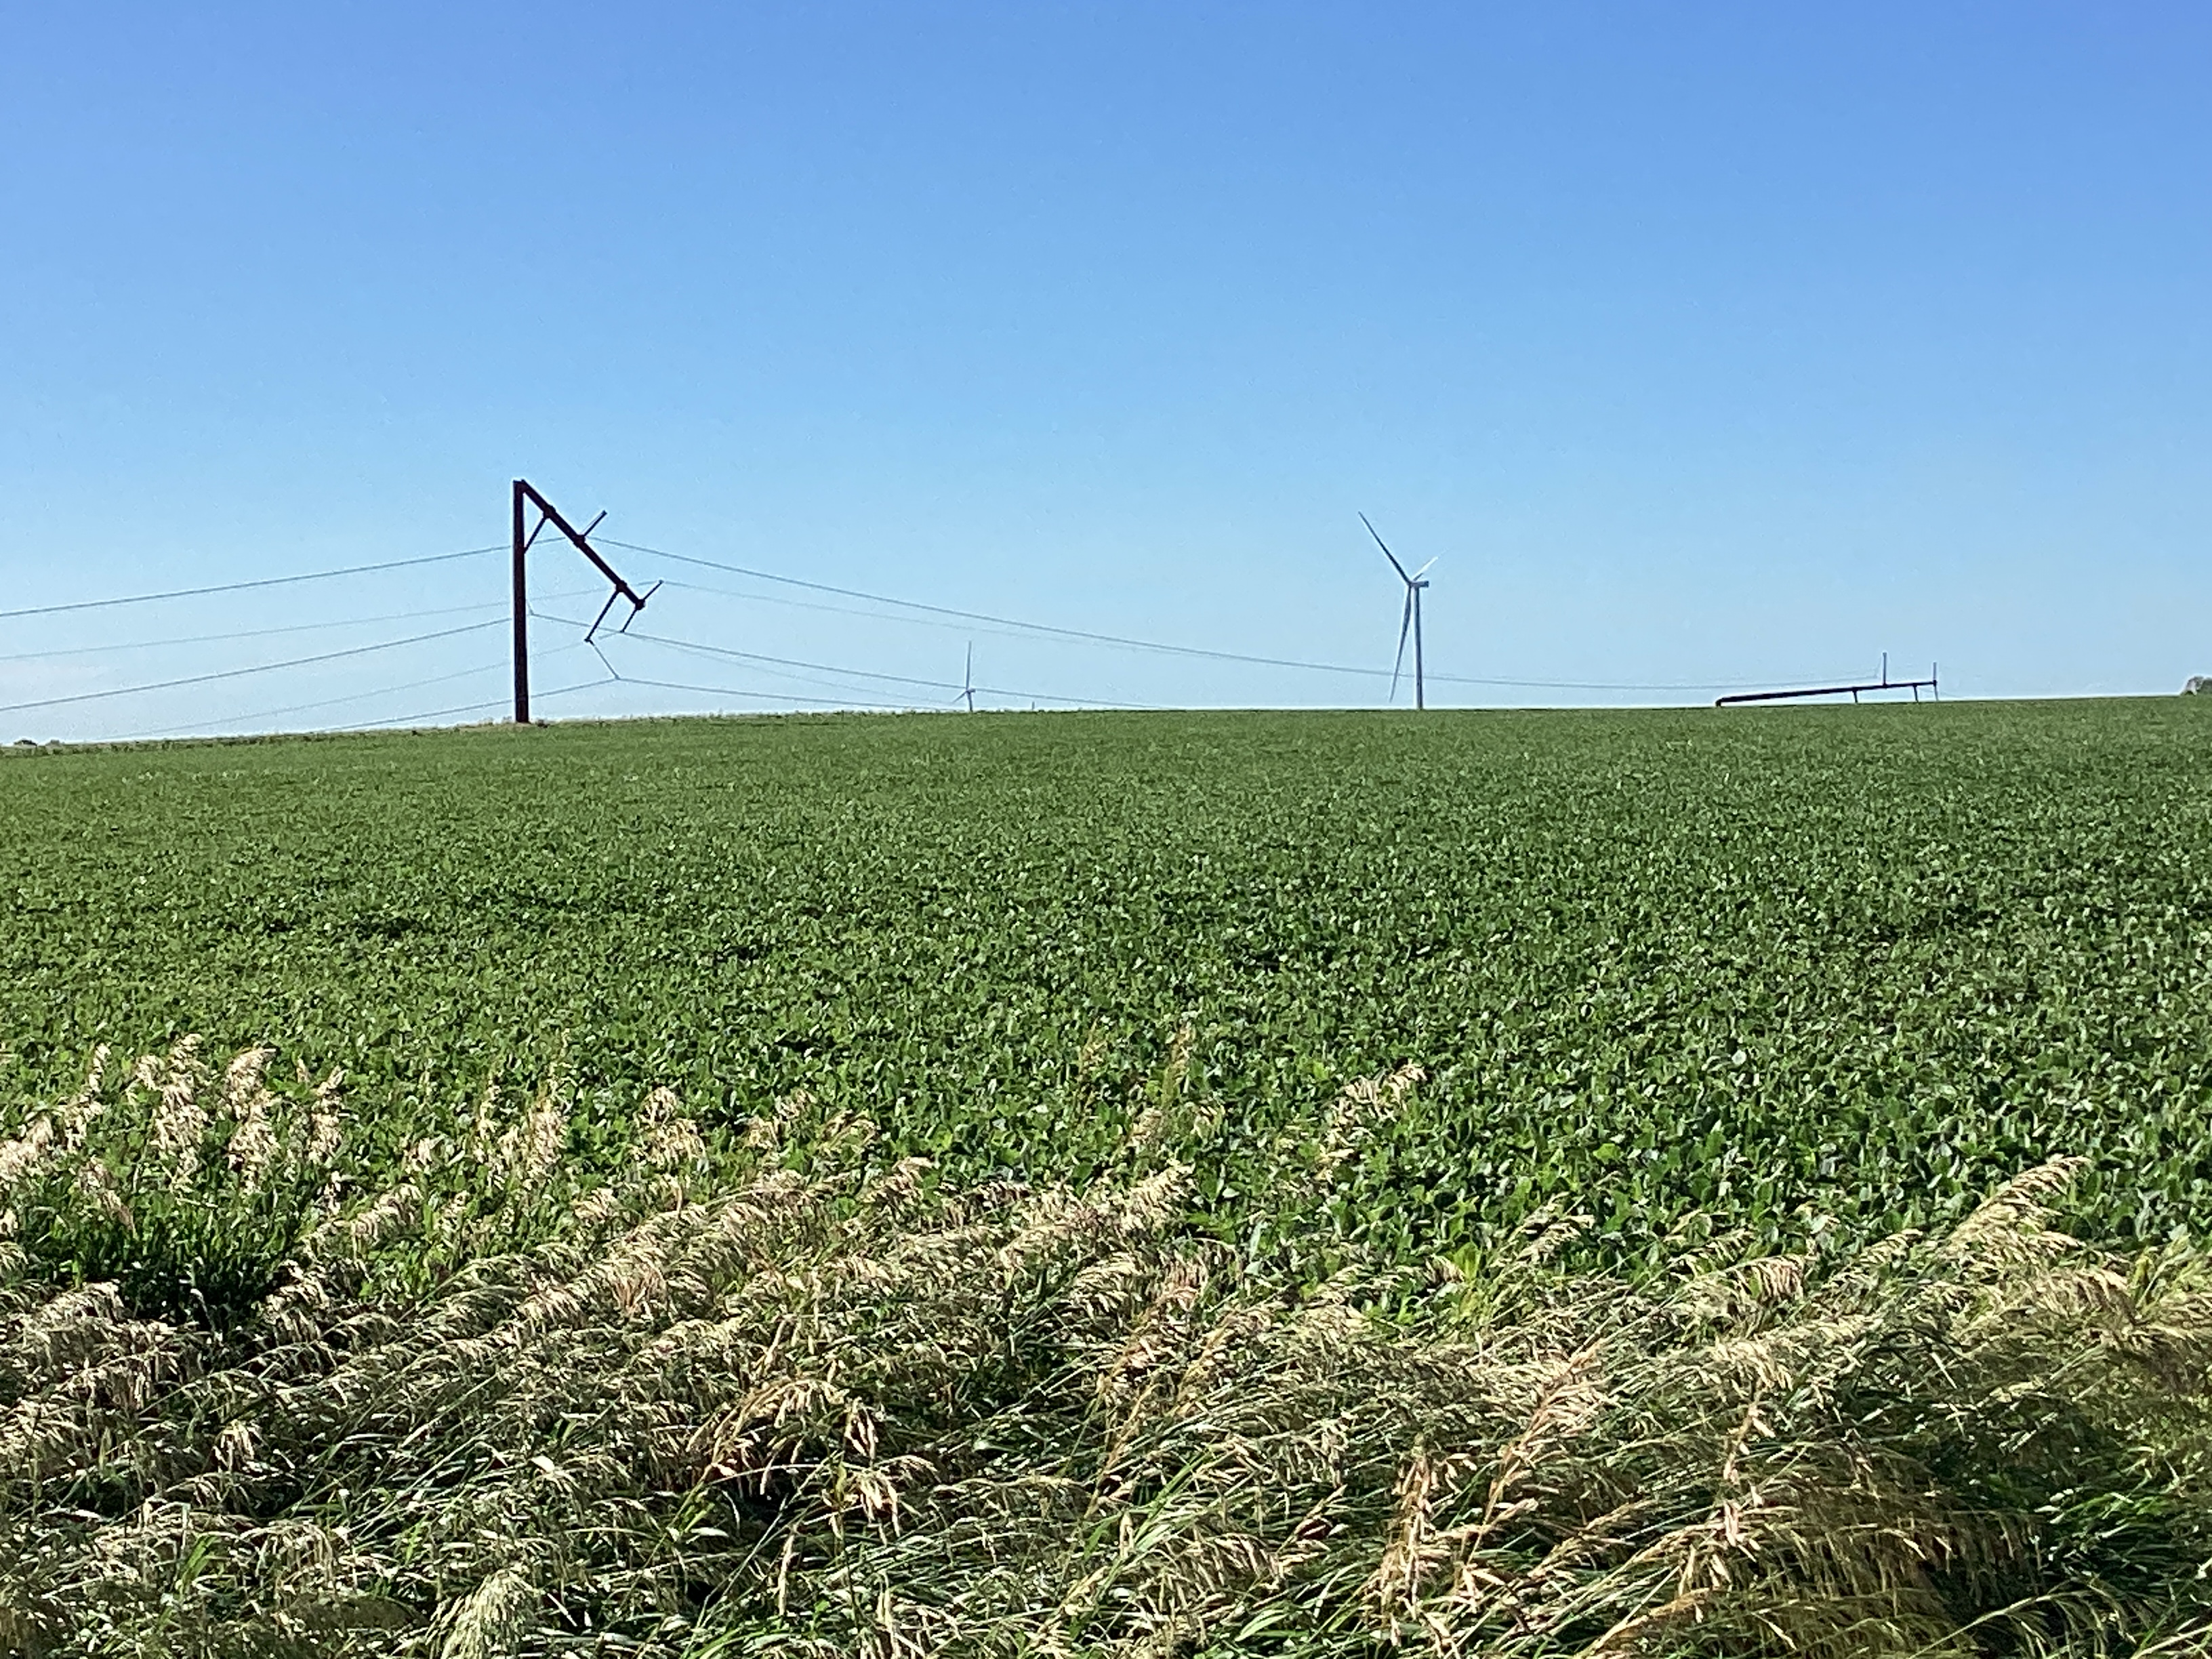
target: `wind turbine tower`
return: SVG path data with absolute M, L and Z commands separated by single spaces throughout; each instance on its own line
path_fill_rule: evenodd
M 1362 512 L 1359 517 L 1406 587 L 1406 599 L 1391 685 L 1391 697 L 1394 701 L 1409 631 L 1413 647 L 1416 709 L 1425 709 L 1421 624 L 1421 593 L 1430 586 L 1425 576 L 1436 562 L 1433 557 L 1415 572 L 1408 574 Z

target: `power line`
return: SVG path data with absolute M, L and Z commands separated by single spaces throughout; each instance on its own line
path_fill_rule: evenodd
M 757 702 L 806 703 L 811 706 L 860 712 L 896 712 L 897 706 L 885 703 L 858 704 L 849 701 L 804 696 L 796 693 L 750 691 L 720 686 L 708 686 L 622 675 L 611 683 L 679 690 L 705 695 L 738 697 Z
M 264 588 L 449 562 L 505 550 L 500 545 L 362 565 L 152 593 L 33 607 L 0 611 L 0 620 L 98 609 Z
M 502 625 L 505 619 L 495 617 L 487 621 L 392 641 L 272 663 L 132 686 L 110 689 L 1 706 L 0 713 L 12 713 L 27 709 L 42 708 L 231 679 L 253 674 L 336 660 L 461 635 Z
M 958 695 L 971 690 L 977 695 L 997 697 L 1027 699 L 1030 701 L 1071 704 L 1084 708 L 1103 710 L 1136 710 L 1160 712 L 1163 706 L 1089 698 L 979 684 L 969 686 L 964 684 L 958 689 Z
M 1035 623 L 899 599 L 675 553 L 607 538 L 609 544 L 652 556 L 754 579 L 776 582 L 842 597 L 1021 631 L 1146 651 L 1246 664 L 1370 677 L 1382 672 L 1351 666 L 1260 656 L 1164 643 Z
M 508 664 L 502 659 L 460 671 L 313 702 L 220 717 L 215 720 L 159 730 L 143 735 L 149 738 L 166 737 L 199 731 L 204 725 L 230 725 L 311 711 L 423 688 L 505 668 Z M 571 645 L 545 653 L 549 658 L 579 647 Z
M 1185 646 L 1042 623 L 904 599 L 685 555 L 603 537 L 609 544 L 690 565 L 866 602 L 1020 631 L 1124 648 L 1204 659 L 1374 678 L 1389 678 L 1387 670 L 1273 657 Z M 1595 683 L 1436 674 L 1428 678 L 1444 683 L 1518 689 L 1636 691 L 1701 691 L 1732 689 L 1733 683 Z
M 815 671 L 818 672 L 959 693 L 969 688 L 963 684 L 752 653 L 633 630 L 614 637 L 649 642 L 679 650 L 746 663 Z M 1130 708 L 1131 704 L 1069 696 L 1013 690 L 976 685 L 975 691 L 993 696 L 1029 697 L 1038 700 L 1106 708 Z
M 935 628 L 958 635 L 990 634 L 997 636 L 1018 639 L 1034 637 L 1030 630 L 1018 625 L 1001 626 L 931 617 L 886 616 L 881 610 L 868 610 L 756 592 L 745 592 L 672 578 L 662 584 L 669 589 L 865 619 Z
M 842 693 L 848 698 L 871 700 L 878 696 L 883 688 L 860 685 L 852 679 L 836 678 L 839 671 L 827 668 L 821 673 L 794 672 L 787 669 L 748 664 L 757 673 L 787 684 L 818 687 Z M 694 648 L 690 654 L 724 655 Z M 606 660 L 604 652 L 599 652 L 603 660 Z M 870 700 L 866 706 L 875 706 Z
M 450 715 L 497 711 L 507 707 L 506 700 L 501 699 L 482 703 L 454 707 L 367 723 L 319 728 L 325 731 L 368 731 L 391 726 L 415 726 Z
M 871 696 L 870 689 L 851 684 L 854 679 L 866 678 L 944 690 L 955 690 L 951 684 L 832 665 L 821 665 L 765 656 L 632 631 L 609 637 L 641 641 L 684 652 L 744 663 L 773 678 L 862 696 Z M 620 673 L 595 641 L 591 647 L 618 681 L 644 684 Z M 872 703 L 858 705 L 806 698 L 790 693 L 792 701 L 815 702 L 831 707 L 863 706 L 872 708 L 888 706 Z M 574 618 L 549 616 L 544 618 L 580 629 L 587 625 Z M 815 670 L 813 673 L 787 672 L 793 668 Z M 743 695 L 767 697 L 771 694 L 747 692 Z
M 491 610 L 506 611 L 506 601 L 489 601 L 477 604 L 290 625 L 283 627 L 129 642 L 118 642 L 33 653 L 13 653 L 0 658 L 0 662 L 10 664 L 136 650 L 150 651 L 189 645 L 214 643 L 369 625 L 398 620 L 415 620 Z
M 916 686 L 936 690 L 957 690 L 962 688 L 951 682 L 769 656 L 639 632 L 624 636 L 680 650 L 740 661 L 836 674 L 853 678 Z
M 662 585 L 668 589 L 866 619 L 930 627 L 957 634 L 988 634 L 1004 638 L 1031 639 L 1046 626 L 1011 621 L 998 623 L 974 615 L 969 621 L 931 617 L 887 616 L 882 611 L 800 599 L 769 593 L 741 591 L 673 578 Z M 1723 690 L 1739 684 L 1762 684 L 1766 682 L 1650 684 L 1561 682 L 1431 674 L 1431 680 L 1509 688 L 1601 690 Z M 1132 641 L 1136 648 L 1184 654 L 1224 656 L 1235 661 L 1255 661 L 1330 672 L 1367 675 L 1378 679 L 1387 678 L 1387 671 L 1343 665 L 1238 657 L 1232 653 L 1206 653 L 1197 648 Z M 1076 637 L 1105 643 L 1114 636 L 1085 635 L 1073 630 L 1056 630 L 1074 633 Z M 1151 705 L 1114 703 L 1099 706 L 1137 708 Z M 898 605 L 906 602 L 886 599 L 882 603 Z M 954 612 L 952 617 L 969 617 L 969 613 Z
M 765 593 L 741 592 L 673 578 L 660 584 L 669 589 L 866 619 L 933 628 L 971 637 L 979 634 L 1018 640 L 1034 639 L 1035 632 L 1026 624 L 993 625 L 919 617 L 885 616 L 883 612 Z M 1158 707 L 1152 705 L 1062 697 L 1049 700 L 1092 704 L 1099 708 L 1139 708 Z M 945 689 L 963 692 L 966 687 L 945 682 Z M 1046 694 L 1004 693 L 1007 695 L 1042 696 Z
M 460 706 L 368 723 L 356 726 L 326 728 L 332 730 L 371 730 L 390 726 L 415 725 L 450 715 L 494 711 L 507 708 L 507 702 L 502 700 Z M 577 684 L 541 693 L 541 698 L 556 697 L 613 683 L 611 677 Z
M 1045 637 L 1190 659 L 1380 680 L 1385 670 L 1201 647 L 1049 624 L 888 596 L 605 538 L 606 544 L 672 562 L 914 614 L 902 616 L 680 582 L 670 585 L 707 594 L 939 627 L 976 626 L 1017 637 Z M 447 562 L 504 550 L 490 547 L 158 592 L 0 611 L 0 621 L 256 590 Z M 4 705 L 0 714 L 52 708 L 216 682 L 341 659 L 462 635 L 499 625 L 501 617 L 458 627 L 272 663 Z M 960 695 L 968 688 L 951 682 L 750 653 L 649 634 L 632 633 L 627 638 L 755 666 L 777 678 L 811 683 L 789 669 Z M 250 630 L 28 653 L 3 660 L 26 661 L 243 640 L 492 609 L 495 602 Z M 1499 687 L 1588 691 L 1699 691 L 1731 688 L 1721 683 L 1607 683 L 1437 675 L 1440 683 Z M 622 683 L 769 702 L 783 700 L 830 707 L 884 706 L 637 678 L 621 675 L 609 664 L 609 677 L 544 694 L 559 696 L 607 684 Z M 229 717 L 222 724 L 280 717 L 490 672 L 492 664 L 392 687 Z M 1139 706 L 1077 696 L 975 687 L 987 695 L 1097 708 Z M 416 721 L 501 706 L 487 703 L 405 718 Z M 817 680 L 826 688 L 865 694 L 861 687 Z
M 781 661 L 689 642 L 667 640 L 661 636 L 617 633 L 610 638 L 639 640 L 677 648 L 753 663 Z M 757 670 L 775 678 L 841 691 L 866 693 L 866 689 L 834 678 L 823 678 L 812 674 L 794 673 L 770 666 Z M 898 679 L 903 677 L 870 674 L 869 671 L 848 671 L 830 665 L 819 665 L 821 673 L 834 675 L 849 674 L 866 678 Z M 580 629 L 589 626 L 580 620 L 533 611 L 533 617 Z M 595 653 L 617 680 L 623 678 L 596 641 L 588 642 Z M 790 665 L 793 666 L 817 666 L 812 665 Z
M 707 686 L 623 675 L 611 683 L 680 690 L 708 695 L 740 697 L 763 702 L 802 702 L 812 706 L 851 712 L 900 713 L 904 706 L 887 703 L 858 703 L 848 701 L 807 697 L 790 693 L 748 690 L 720 686 Z M 1146 705 L 1107 702 L 1007 689 L 975 686 L 977 694 L 1047 702 L 1073 702 L 1099 709 L 1121 710 L 1144 709 Z

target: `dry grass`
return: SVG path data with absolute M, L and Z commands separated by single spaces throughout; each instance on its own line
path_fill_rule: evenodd
M 336 1081 L 273 1091 L 258 1052 L 214 1076 L 189 1047 L 8 1125 L 0 1182 L 0 1653 L 1294 1654 L 1930 1656 L 2198 1652 L 2212 1648 L 2212 1501 L 2206 1462 L 2212 1277 L 2192 1246 L 2123 1258 L 2051 1230 L 2070 1165 L 2031 1170 L 1948 1236 L 1753 1261 L 1713 1246 L 1641 1285 L 1558 1273 L 1553 1225 L 1489 1262 L 1438 1267 L 1420 1285 L 1355 1271 L 1317 1288 L 1267 1283 L 1186 1226 L 1188 1178 L 1149 1131 L 1124 1177 L 1084 1190 L 946 1189 L 925 1164 L 873 1158 L 870 1126 L 795 1098 L 720 1153 L 665 1091 L 642 1104 L 635 1171 L 617 1185 L 574 1189 L 557 1082 L 511 1109 L 492 1096 L 464 1133 L 416 1146 L 386 1188 L 349 1188 Z M 283 1243 L 247 1308 L 222 1316 L 81 1270 L 158 1224 L 178 1249 L 244 1218 Z M 1410 1070 L 1353 1091 L 1291 1177 L 1328 1183 L 1420 1078 Z

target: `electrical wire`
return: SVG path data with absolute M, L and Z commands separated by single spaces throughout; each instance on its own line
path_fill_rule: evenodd
M 743 698 L 756 702 L 805 703 L 811 706 L 860 712 L 896 712 L 901 706 L 889 703 L 855 703 L 848 700 L 814 698 L 791 693 L 752 691 L 720 686 L 708 686 L 622 675 L 616 683 L 702 694 Z
M 720 686 L 708 686 L 622 675 L 613 683 L 735 697 L 770 703 L 799 702 L 829 709 L 870 713 L 899 713 L 917 706 L 813 698 L 790 693 L 757 691 Z M 1025 698 L 1038 702 L 1077 702 L 1091 708 L 1117 710 L 1141 709 L 1148 706 L 1102 702 L 978 685 L 972 688 L 977 695 L 1013 698 Z M 926 705 L 922 708 L 940 708 L 944 705 Z
M 795 599 L 774 594 L 743 592 L 672 578 L 659 584 L 667 589 L 882 622 L 929 627 L 970 637 L 980 635 L 1017 640 L 1034 640 L 1036 635 L 1019 624 L 1000 626 L 987 623 L 980 626 L 925 617 L 887 617 L 884 612 Z M 1152 708 L 1159 705 L 1105 702 L 1063 696 L 1050 700 L 1115 708 Z M 946 688 L 964 693 L 968 688 L 945 682 Z M 1046 694 L 1015 693 L 1011 695 L 1042 696 Z M 1377 673 L 1382 671 L 1346 671 Z
M 0 620 L 76 611 L 252 590 L 449 562 L 505 550 L 501 545 L 362 565 L 153 593 L 25 608 L 0 611 Z
M 753 665 L 753 672 L 783 684 L 817 687 L 842 694 L 848 698 L 872 699 L 882 694 L 883 687 L 861 685 L 853 681 L 769 667 Z M 599 653 L 603 661 L 607 660 L 603 650 Z
M 1014 639 L 1034 639 L 1034 635 L 1018 626 L 998 626 L 923 617 L 888 616 L 881 610 L 868 610 L 764 592 L 739 591 L 679 579 L 669 579 L 661 585 L 668 589 L 851 617 L 933 628 L 957 635 L 986 635 Z
M 978 684 L 958 687 L 951 702 L 957 702 L 970 690 L 980 696 L 1047 702 L 1072 704 L 1079 708 L 1103 710 L 1163 712 L 1164 706 L 1088 698 Z
M 1395 678 L 1382 669 L 1258 655 L 1179 645 L 1042 623 L 895 598 L 674 552 L 611 538 L 602 538 L 608 544 L 689 565 L 902 609 L 1039 635 L 1176 656 L 1373 678 Z M 1438 674 L 1427 674 L 1429 682 L 1523 689 L 1637 691 L 1705 691 L 1738 689 L 1729 683 L 1590 683 Z
M 869 620 L 934 628 L 955 634 L 1034 640 L 1042 625 L 941 620 L 929 617 L 890 617 L 879 610 L 872 611 L 755 592 L 745 592 L 678 579 L 669 579 L 661 584 L 668 589 Z M 1486 685 L 1516 689 L 1552 689 L 1598 690 L 1647 690 L 1722 691 L 1768 684 L 1763 681 L 1702 684 L 1644 684 L 1541 681 L 1433 674 L 1425 676 L 1430 682 Z M 1387 671 L 1334 665 L 1293 663 L 1276 659 L 1244 659 L 1231 656 L 1231 660 L 1254 661 L 1334 672 L 1365 675 L 1378 679 L 1388 678 Z M 1147 644 L 1140 648 L 1182 653 L 1195 648 Z M 1135 708 L 1152 705 L 1113 704 L 1102 706 Z
M 362 626 L 401 620 L 416 620 L 490 610 L 507 611 L 507 601 L 497 600 L 471 605 L 289 625 L 283 627 L 147 641 L 105 644 L 0 656 L 0 663 L 10 664 L 131 651 L 149 651 L 197 644 L 215 643 Z
M 505 618 L 495 617 L 487 621 L 374 644 L 276 662 L 127 687 L 115 688 L 0 706 L 0 713 L 12 713 L 27 709 L 48 708 L 231 679 L 255 674 L 331 661 L 483 630 L 488 628 L 505 625 Z
M 635 633 L 616 633 L 607 638 L 638 640 L 714 656 L 727 657 L 752 665 L 779 662 L 785 659 L 754 657 L 750 654 Z M 869 690 L 845 681 L 789 672 L 772 667 L 761 667 L 757 670 L 774 678 L 844 692 L 867 695 Z M 794 664 L 791 666 L 818 667 L 822 673 L 901 681 L 906 677 L 877 674 L 863 670 L 847 670 L 832 665 Z M 595 654 L 617 678 L 623 678 L 596 641 L 587 641 Z M 548 615 L 545 619 L 583 629 L 588 625 L 577 619 Z M 950 684 L 916 680 L 908 683 L 946 690 L 955 689 Z
M 778 658 L 634 632 L 623 637 L 641 640 L 683 651 L 751 663 L 811 669 L 823 672 L 915 686 L 962 696 L 971 689 L 980 695 L 1018 697 L 1103 708 L 1126 708 L 1138 705 L 1077 696 L 1014 690 L 856 669 Z
M 422 688 L 507 668 L 508 661 L 503 658 L 453 672 L 318 701 L 225 716 L 211 722 L 192 724 L 142 734 L 147 738 L 160 738 L 200 731 L 204 724 L 227 726 L 246 721 L 276 718 Z M 579 648 L 570 645 L 544 653 L 541 660 Z
M 1125 708 L 1142 706 L 1084 697 L 995 688 L 775 657 L 632 630 L 609 636 L 654 644 L 684 652 L 754 665 L 773 665 L 775 668 L 811 670 L 817 672 L 951 692 L 957 699 L 971 690 L 981 695 L 1024 698 L 1103 708 Z M 828 681 L 806 679 L 803 677 L 780 673 L 777 678 L 793 678 L 834 690 L 849 689 Z M 571 626 L 584 626 L 572 618 L 551 617 Z M 609 662 L 609 669 L 627 683 L 632 678 L 620 674 Z
M 492 702 L 461 706 L 349 726 L 326 728 L 331 730 L 374 730 L 387 726 L 416 725 L 449 715 L 492 711 L 507 707 L 504 699 Z M 532 694 L 539 702 L 614 683 L 610 677 Z
M 899 599 L 730 564 L 605 538 L 609 544 L 691 565 L 884 605 L 1036 634 L 1152 652 L 1255 665 L 1372 677 L 1383 671 L 1231 653 L 1201 647 L 1186 647 L 1041 623 Z
M 507 706 L 504 699 L 481 703 L 455 707 L 356 725 L 345 725 L 320 728 L 325 731 L 368 731 L 392 726 L 415 726 L 450 715 L 495 711 Z
M 623 637 L 646 641 L 683 651 L 744 662 L 836 674 L 851 678 L 921 687 L 928 690 L 957 691 L 964 689 L 957 683 L 763 655 L 635 631 Z
M 896 614 L 678 580 L 670 586 L 727 598 L 942 628 L 977 628 L 1011 637 L 1058 639 L 1201 660 L 1382 679 L 1385 670 L 1200 647 L 1049 624 L 901 599 L 606 538 L 606 544 L 686 565 L 883 607 Z M 1073 696 L 1026 692 L 766 655 L 635 631 L 610 636 L 747 665 L 774 678 L 866 696 L 858 680 L 951 693 L 954 704 L 972 694 L 1096 708 L 1143 707 Z M 0 706 L 0 714 L 58 707 L 217 682 L 395 649 L 502 625 L 504 617 L 462 626 L 271 663 Z M 453 562 L 505 550 L 497 546 L 159 592 L 0 611 L 0 621 L 267 588 Z M 0 659 L 20 662 L 228 641 L 471 612 L 496 606 L 491 602 L 229 633 L 70 648 Z M 611 684 L 625 684 L 771 702 L 781 701 L 837 708 L 885 708 L 892 705 L 697 685 L 623 675 L 590 641 L 608 671 L 606 678 L 538 694 L 547 699 Z M 1741 689 L 1728 683 L 1606 683 L 1430 674 L 1436 684 L 1583 691 L 1707 691 Z M 219 725 L 276 718 L 466 678 L 501 665 L 490 664 L 373 690 L 230 716 Z M 370 723 L 371 726 L 410 723 L 501 707 L 495 702 Z M 580 629 L 582 623 L 538 611 L 533 603 L 530 615 Z M 551 600 L 577 597 L 580 590 L 542 596 Z M 839 677 L 825 681 L 792 670 Z

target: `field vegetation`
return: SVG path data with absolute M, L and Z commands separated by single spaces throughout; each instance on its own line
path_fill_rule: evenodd
M 1170 1061 L 1193 1078 L 1196 1213 L 1243 1251 L 1304 1250 L 1343 1234 L 1399 1261 L 1492 1244 L 1547 1206 L 1593 1212 L 1583 1260 L 1633 1264 L 1705 1217 L 1778 1244 L 1802 1232 L 1803 1206 L 1863 1236 L 1960 1218 L 1996 1183 L 2051 1155 L 2086 1156 L 2077 1203 L 2094 1232 L 2142 1239 L 2212 1223 L 2212 728 L 2195 699 L 2138 702 L 1632 714 L 1082 715 L 700 721 L 40 754 L 0 767 L 0 1093 L 40 1101 L 75 1088 L 95 1044 L 153 1053 L 191 1032 L 222 1054 L 271 1043 L 319 1076 L 338 1067 L 386 1152 L 452 1127 L 495 1077 L 524 1083 L 566 1066 L 580 1103 L 571 1152 L 610 1165 L 623 1154 L 634 1102 L 669 1085 L 712 1125 L 743 1122 L 797 1090 L 876 1121 L 896 1155 L 927 1155 L 969 1178 L 1085 1179 L 1109 1163 Z M 1328 1215 L 1287 1214 L 1252 1162 L 1279 1135 L 1310 1133 L 1346 1083 L 1411 1063 L 1431 1073 Z
M 2198 1653 L 2212 1644 L 2212 1277 L 2200 1248 L 2212 1194 L 2212 726 L 2187 702 L 1595 715 L 1022 717 L 694 722 L 36 754 L 0 763 L 0 1652 L 158 1653 L 1864 1654 Z

